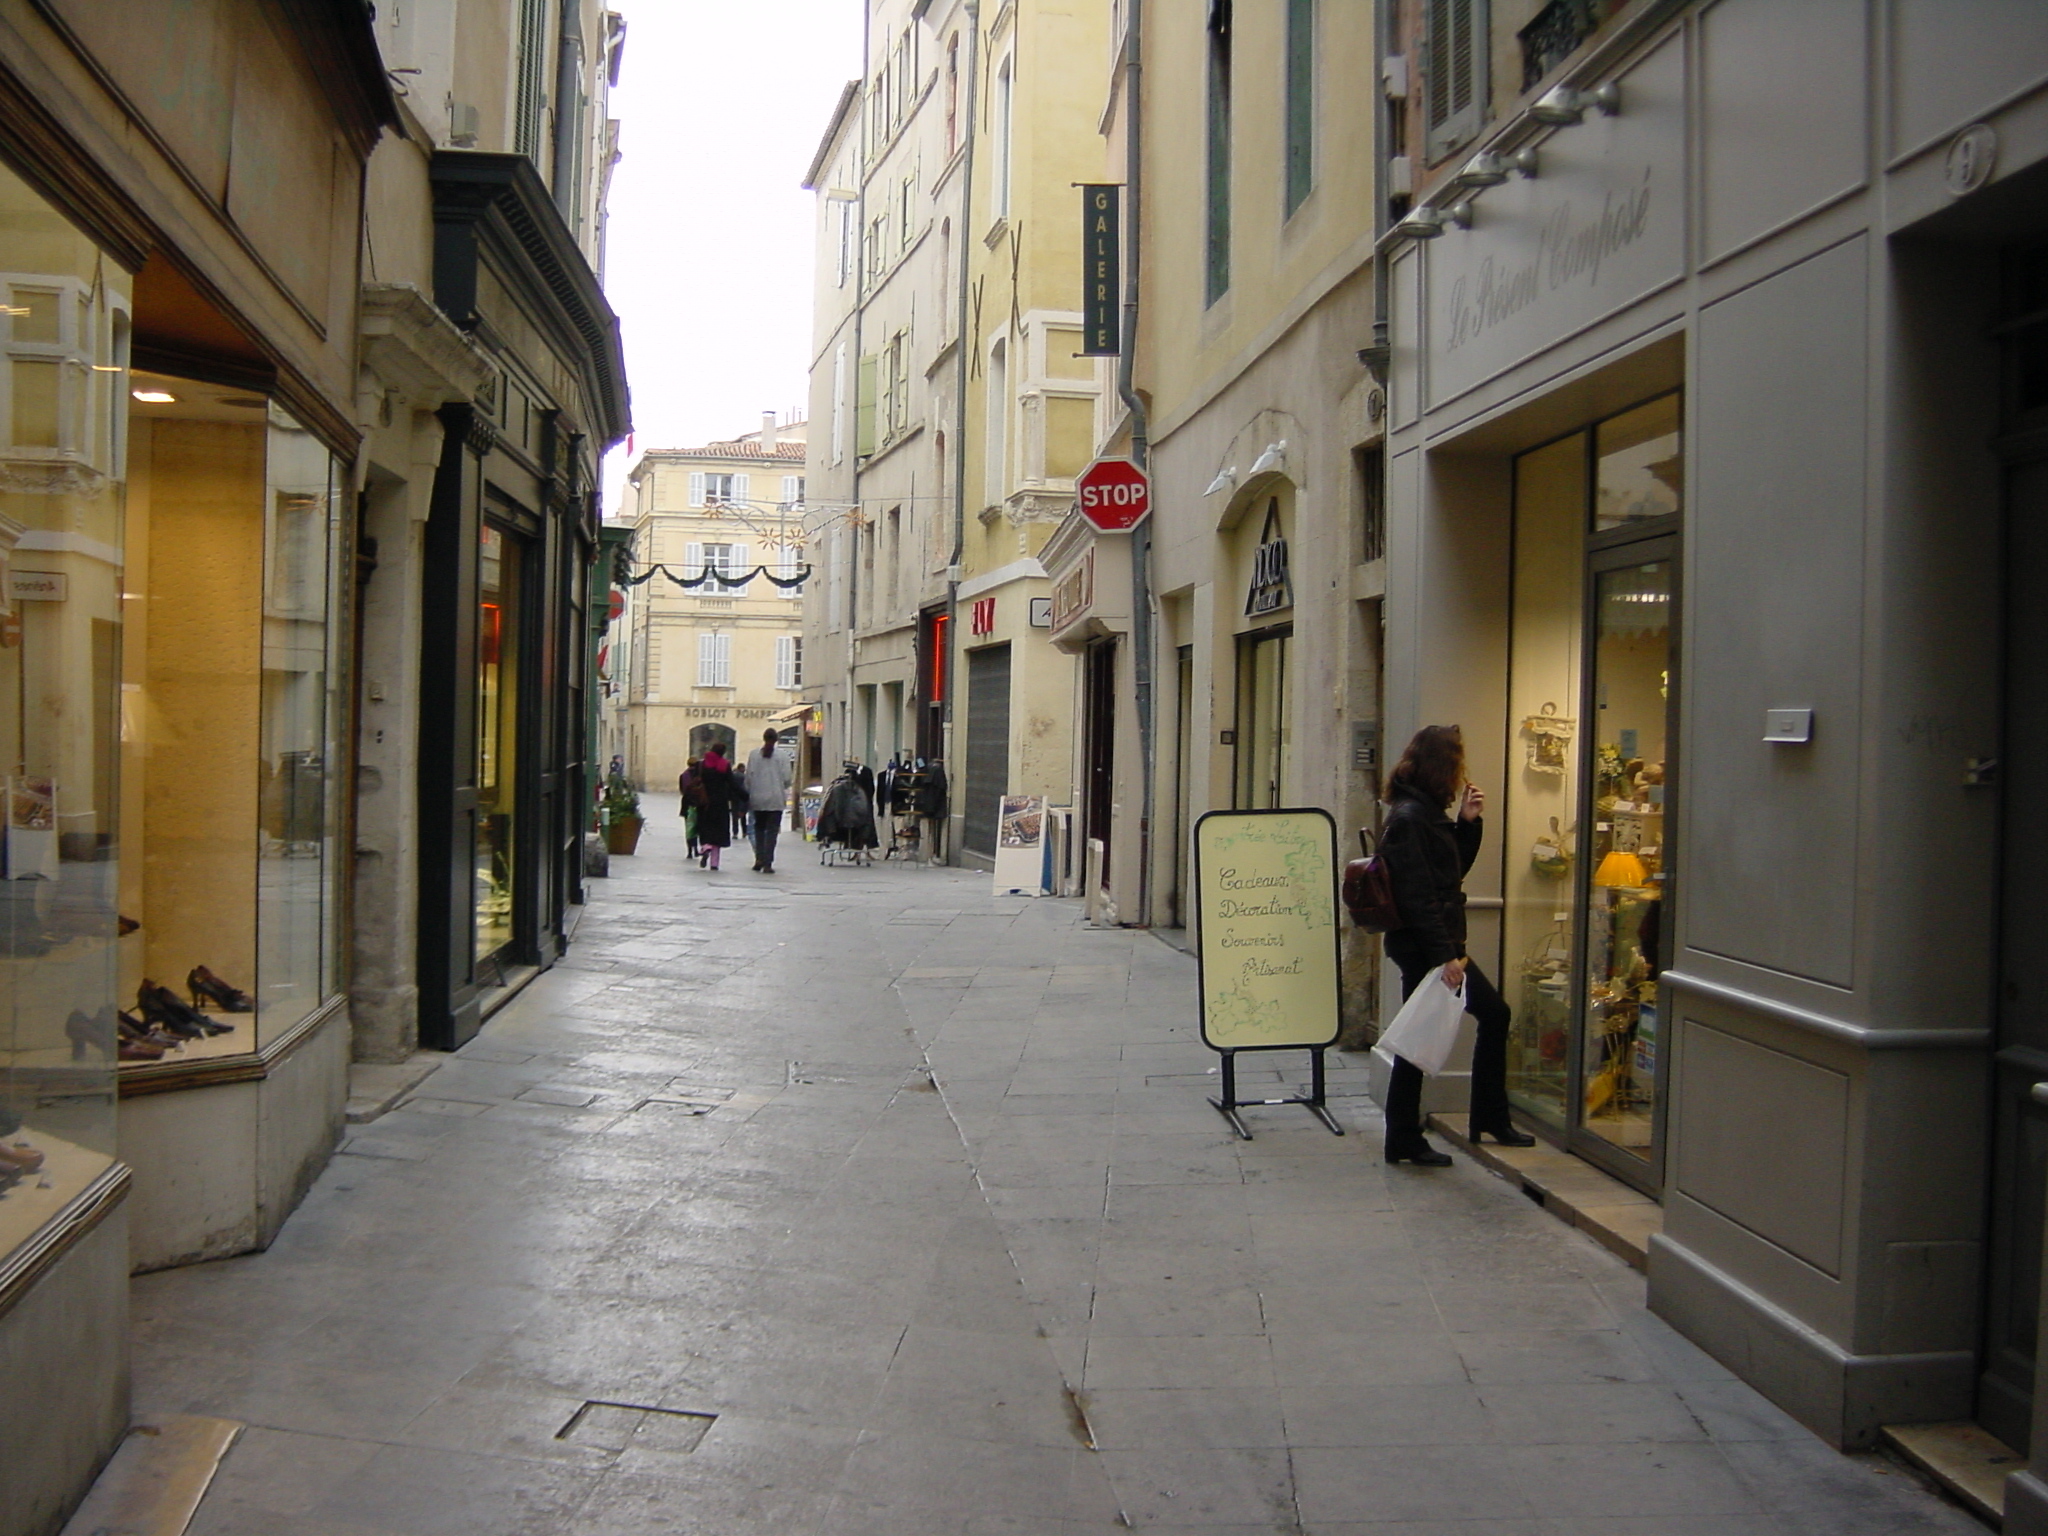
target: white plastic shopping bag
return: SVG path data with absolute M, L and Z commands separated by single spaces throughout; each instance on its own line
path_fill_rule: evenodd
M 1380 1037 L 1378 1046 L 1412 1063 L 1427 1076 L 1440 1073 L 1454 1048 L 1467 1002 L 1463 982 L 1455 992 L 1443 984 L 1442 967 L 1435 968 L 1421 981 Z

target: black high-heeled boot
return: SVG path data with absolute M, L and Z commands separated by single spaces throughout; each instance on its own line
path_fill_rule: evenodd
M 1386 1163 L 1393 1164 L 1407 1162 L 1419 1167 L 1439 1167 L 1451 1165 L 1453 1160 L 1449 1155 L 1435 1149 L 1419 1134 L 1411 1141 L 1390 1141 L 1386 1144 L 1384 1156 Z
M 1489 1136 L 1498 1144 L 1506 1147 L 1523 1148 L 1536 1146 L 1536 1138 L 1514 1126 L 1510 1120 L 1502 1120 L 1483 1123 L 1474 1120 L 1468 1124 L 1468 1140 L 1476 1147 L 1484 1137 Z

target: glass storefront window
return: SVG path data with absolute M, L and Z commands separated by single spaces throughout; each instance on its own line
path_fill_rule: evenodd
M 1672 393 L 1520 455 L 1515 461 L 1508 726 L 1515 744 L 1505 796 L 1504 960 L 1514 1017 L 1507 1049 L 1510 1101 L 1583 1151 L 1612 1148 L 1646 1161 L 1656 1156 L 1661 943 L 1672 887 L 1665 829 L 1668 722 L 1674 650 L 1675 524 L 1682 505 L 1681 398 Z M 1610 1164 L 1627 1177 L 1637 1165 L 1623 1158 Z
M 1590 722 L 1592 835 L 1587 841 L 1586 989 L 1581 1052 L 1585 1129 L 1641 1158 L 1649 1156 L 1653 1142 L 1663 898 L 1669 873 L 1665 845 L 1665 778 L 1672 649 L 1672 565 L 1667 558 L 1600 572 L 1594 578 L 1593 718 Z
M 130 1018 L 163 1052 L 123 1062 L 136 1072 L 258 1050 L 316 1012 L 335 992 L 339 867 L 334 780 L 341 715 L 337 619 L 341 507 L 330 453 L 268 398 L 204 381 L 136 373 L 131 442 L 127 641 L 124 650 L 122 817 L 141 855 L 123 867 L 122 910 L 139 924 L 122 942 L 122 994 Z
M 1579 434 L 1520 456 L 1515 463 L 1515 528 L 1509 709 L 1514 738 L 1505 803 L 1504 962 L 1510 969 L 1506 995 L 1514 1013 L 1507 1053 L 1510 1101 L 1561 1131 L 1565 1123 L 1569 1045 L 1572 1027 L 1573 881 L 1577 840 L 1583 541 L 1587 485 L 1585 435 Z
M 1605 531 L 1675 515 L 1681 511 L 1683 486 L 1680 395 L 1671 393 L 1600 423 L 1595 432 L 1597 483 L 1594 505 L 1594 529 Z
M 115 1064 L 119 1047 L 117 937 L 121 926 L 116 800 L 123 575 L 123 518 L 129 277 L 10 171 L 0 169 L 0 338 L 6 352 L 0 411 L 0 682 L 0 1059 L 0 1255 L 18 1247 L 110 1167 L 115 1155 Z
M 271 409 L 268 427 L 263 587 L 260 773 L 261 832 L 257 892 L 257 972 L 265 1031 L 288 1027 L 316 1011 L 335 985 L 336 817 L 330 777 L 340 706 L 334 613 L 338 611 L 340 508 L 332 460 L 324 448 L 283 412 Z
M 481 962 L 513 942 L 514 813 L 518 755 L 518 702 L 520 687 L 520 543 L 487 523 L 481 531 L 477 657 L 477 810 L 475 851 L 476 957 Z

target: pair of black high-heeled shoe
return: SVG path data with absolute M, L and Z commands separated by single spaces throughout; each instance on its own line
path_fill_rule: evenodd
M 1412 1139 L 1390 1140 L 1385 1148 L 1385 1161 L 1391 1164 L 1404 1162 L 1423 1167 L 1449 1166 L 1453 1160 L 1449 1155 L 1437 1150 L 1419 1132 Z M 1504 1118 L 1496 1122 L 1471 1122 L 1468 1127 L 1468 1141 L 1476 1147 L 1486 1136 L 1505 1147 L 1527 1148 L 1536 1145 L 1536 1138 L 1514 1126 L 1511 1121 Z
M 66 1022 L 65 1033 L 71 1044 L 71 1057 L 74 1062 L 86 1060 L 91 1055 L 115 1054 L 120 1062 L 160 1060 L 167 1051 L 180 1048 L 182 1044 L 176 1037 L 145 1025 L 127 1013 L 115 1010 L 110 1006 L 101 1009 L 97 1016 L 87 1014 L 81 1009 L 73 1010 Z
M 200 1039 L 231 1032 L 234 1026 L 217 1021 L 188 1005 L 169 989 L 145 978 L 137 992 L 138 1008 L 146 1025 L 182 1040 Z

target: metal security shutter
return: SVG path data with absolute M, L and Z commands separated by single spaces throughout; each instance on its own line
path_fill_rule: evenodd
M 1011 647 L 1006 643 L 967 652 L 967 727 L 963 808 L 965 817 L 963 844 L 966 851 L 994 859 L 1000 798 L 1008 792 L 1008 750 L 1010 715 Z

